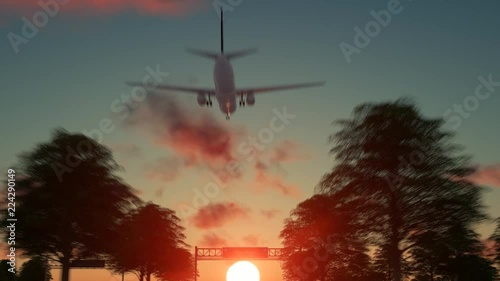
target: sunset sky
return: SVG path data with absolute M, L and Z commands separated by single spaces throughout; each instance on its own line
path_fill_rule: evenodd
M 349 117 L 353 108 L 362 103 L 394 100 L 400 97 L 412 97 L 427 117 L 447 117 L 446 128 L 457 132 L 456 142 L 463 145 L 479 169 L 473 180 L 489 188 L 484 198 L 491 217 L 500 217 L 500 84 L 500 39 L 498 35 L 500 2 L 495 0 L 473 1 L 445 0 L 441 1 L 401 0 L 399 10 L 370 42 L 347 60 L 340 47 L 341 43 L 355 45 L 356 26 L 362 29 L 374 19 L 371 11 L 387 10 L 390 1 L 338 0 L 334 1 L 314 0 L 242 0 L 225 17 L 225 49 L 229 51 L 259 46 L 259 53 L 233 61 L 237 88 L 326 80 L 324 87 L 257 95 L 254 107 L 238 108 L 228 123 L 216 106 L 207 109 L 198 107 L 195 94 L 171 93 L 136 102 L 137 108 L 131 111 L 121 107 L 132 92 L 124 81 L 141 81 L 153 68 L 167 73 L 161 83 L 213 88 L 213 61 L 187 54 L 184 47 L 219 51 L 219 17 L 211 1 L 193 0 L 186 1 L 134 0 L 115 1 L 75 0 L 65 5 L 34 35 L 15 48 L 11 43 L 12 33 L 22 37 L 23 15 L 31 19 L 34 14 L 43 10 L 36 1 L 7 0 L 0 3 L 0 79 L 2 87 L 0 170 L 4 171 L 16 163 L 18 153 L 30 150 L 37 143 L 48 141 L 52 130 L 61 127 L 73 132 L 96 132 L 104 121 L 106 129 L 99 140 L 113 150 L 116 160 L 124 167 L 123 178 L 138 191 L 142 199 L 176 210 L 186 228 L 187 242 L 193 247 L 246 246 L 280 247 L 279 233 L 288 214 L 298 203 L 311 196 L 322 175 L 335 164 L 326 138 L 335 130 L 331 121 Z M 225 273 L 231 262 L 203 262 L 199 263 L 200 281 L 225 280 Z M 104 270 L 71 270 L 72 281 L 93 281 L 122 280 Z M 276 261 L 255 262 L 261 272 L 261 280 L 281 281 L 280 266 Z M 269 138 L 258 140 L 271 129 L 270 122 L 285 108 L 293 117 Z M 240 169 L 222 185 L 215 175 L 221 175 L 232 162 Z M 497 86 L 483 86 L 484 99 L 474 98 L 476 89 L 488 79 L 495 81 Z M 488 224 L 478 228 L 483 236 L 489 236 L 493 226 Z M 55 281 L 59 279 L 59 272 L 54 270 Z M 137 280 L 131 274 L 128 280 Z

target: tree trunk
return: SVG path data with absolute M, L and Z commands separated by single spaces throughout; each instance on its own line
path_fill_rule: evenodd
M 401 228 L 402 222 L 399 205 L 398 198 L 395 190 L 391 196 L 389 220 L 390 224 L 390 237 L 388 253 L 389 255 L 389 262 L 391 269 L 392 277 L 392 281 L 402 281 L 402 266 L 401 262 L 402 258 L 402 252 L 399 248 L 400 241 L 401 241 L 399 232 Z
M 432 261 L 430 263 L 430 281 L 434 281 L 434 267 Z
M 69 281 L 70 265 L 70 261 L 69 257 L 63 257 L 61 261 L 62 266 L 62 270 L 61 281 Z
M 402 280 L 401 259 L 401 252 L 399 249 L 399 241 L 391 241 L 391 243 L 389 247 L 389 261 L 391 268 L 392 277 L 392 281 L 400 281 Z

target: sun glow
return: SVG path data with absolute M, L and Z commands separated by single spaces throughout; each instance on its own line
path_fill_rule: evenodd
M 238 261 L 229 267 L 226 274 L 226 281 L 260 281 L 260 275 L 259 271 L 256 266 L 252 263 L 247 261 Z

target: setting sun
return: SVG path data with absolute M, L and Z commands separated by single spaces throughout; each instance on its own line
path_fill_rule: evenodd
M 260 275 L 259 271 L 256 266 L 252 263 L 247 261 L 238 261 L 229 267 L 226 276 L 226 281 L 260 281 Z

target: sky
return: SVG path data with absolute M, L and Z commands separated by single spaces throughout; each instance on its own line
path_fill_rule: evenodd
M 187 243 L 194 247 L 237 246 L 280 247 L 279 233 L 288 214 L 298 203 L 311 196 L 320 178 L 335 165 L 327 139 L 335 130 L 331 122 L 351 116 L 352 109 L 361 103 L 391 101 L 401 97 L 412 97 L 425 116 L 446 118 L 445 128 L 456 132 L 455 141 L 463 146 L 479 169 L 473 180 L 488 188 L 483 200 L 491 217 L 500 217 L 500 129 L 500 71 L 499 2 L 495 1 L 353 0 L 284 0 L 266 1 L 262 0 L 218 1 L 225 5 L 225 47 L 227 51 L 258 47 L 259 53 L 233 61 L 236 86 L 240 88 L 312 81 L 327 81 L 324 87 L 289 91 L 257 96 L 254 107 L 238 108 L 228 123 L 218 108 L 199 108 L 195 96 L 175 93 L 135 99 L 125 81 L 140 81 L 149 75 L 164 83 L 197 87 L 213 87 L 213 61 L 185 53 L 185 46 L 219 51 L 219 16 L 212 0 L 166 1 L 153 0 L 101 1 L 44 1 L 47 11 L 36 1 L 7 1 L 0 2 L 0 70 L 1 94 L 0 126 L 2 133 L 0 152 L 0 169 L 5 170 L 15 164 L 19 153 L 30 150 L 35 144 L 48 141 L 53 130 L 60 127 L 72 132 L 85 132 L 112 149 L 116 159 L 125 169 L 121 175 L 144 199 L 177 211 L 186 229 Z M 199 281 L 223 280 L 229 262 L 201 262 Z M 104 270 L 72 270 L 71 275 L 73 281 L 93 280 L 102 281 L 122 279 Z M 263 280 L 281 280 L 278 263 L 274 261 L 256 262 Z M 485 224 L 477 228 L 485 238 L 492 232 L 492 224 Z M 122 106 L 128 102 L 137 107 L 129 110 Z M 29 28 L 28 23 L 37 23 L 36 31 Z M 227 163 L 237 163 L 237 169 L 228 168 Z M 56 281 L 60 272 L 53 270 Z M 125 280 L 135 280 L 131 274 Z

